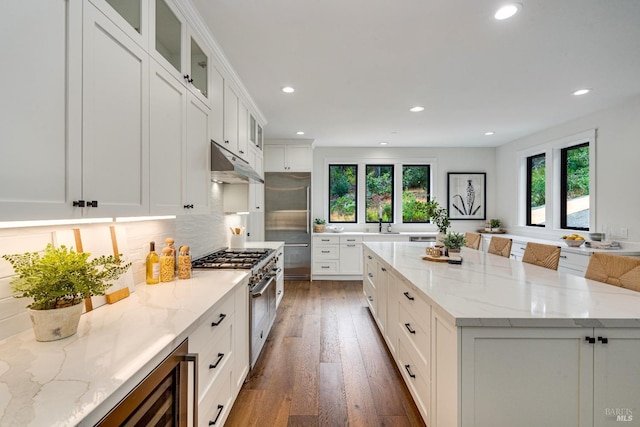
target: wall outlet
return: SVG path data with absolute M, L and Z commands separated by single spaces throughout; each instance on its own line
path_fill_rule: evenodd
M 620 227 L 619 232 L 619 237 L 622 239 L 627 239 L 628 237 L 628 228 L 626 227 Z

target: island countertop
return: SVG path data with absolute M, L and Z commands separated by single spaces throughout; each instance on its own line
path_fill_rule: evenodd
M 240 282 L 249 280 L 246 272 L 237 270 L 195 270 L 192 279 L 174 281 L 151 286 L 143 284 L 137 286 L 131 296 L 111 305 L 103 306 L 81 316 L 77 334 L 62 340 L 50 342 L 36 342 L 31 329 L 0 341 L 0 425 L 31 426 L 59 426 L 94 425 L 194 330 L 198 323 L 220 299 L 227 295 Z
M 414 243 L 366 242 L 365 245 L 400 275 L 413 284 L 457 326 L 526 327 L 640 327 L 640 293 L 576 276 L 509 259 L 479 251 L 463 248 L 462 253 L 463 263 L 459 265 L 422 260 L 427 243 Z

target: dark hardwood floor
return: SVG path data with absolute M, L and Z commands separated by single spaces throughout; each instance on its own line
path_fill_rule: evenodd
M 258 362 L 240 392 L 225 425 L 230 426 L 424 426 L 422 419 L 388 351 L 367 308 L 360 281 L 287 281 L 285 285 L 285 295 L 280 305 L 275 323 Z

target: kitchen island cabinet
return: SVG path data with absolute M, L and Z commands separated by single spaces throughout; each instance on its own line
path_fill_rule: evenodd
M 131 296 L 112 305 L 104 306 L 83 315 L 76 335 L 62 340 L 44 343 L 36 342 L 30 330 L 0 341 L 0 361 L 4 367 L 0 379 L 4 391 L 0 398 L 0 425 L 24 425 L 93 426 L 185 339 L 189 338 L 189 350 L 200 352 L 202 364 L 208 361 L 207 355 L 218 354 L 218 343 L 232 350 L 216 375 L 210 374 L 208 367 L 200 378 L 200 417 L 216 413 L 218 403 L 207 404 L 221 398 L 227 402 L 224 412 L 234 400 L 248 371 L 248 275 L 242 271 L 199 271 L 194 271 L 192 279 L 169 282 L 151 286 L 143 284 L 137 286 Z M 218 333 L 211 326 L 210 319 L 220 319 L 221 314 L 227 314 Z M 210 332 L 214 339 L 205 338 Z
M 637 415 L 640 404 L 640 362 L 636 356 L 640 350 L 640 293 L 477 251 L 462 249 L 463 265 L 422 261 L 426 245 L 418 243 L 371 243 L 366 243 L 364 258 L 370 256 L 389 270 L 386 301 L 378 296 L 375 317 L 381 316 L 380 306 L 387 304 L 385 340 L 397 348 L 392 354 L 427 424 L 431 426 L 609 426 L 624 421 L 631 425 L 640 425 Z M 365 281 L 364 292 L 370 291 Z

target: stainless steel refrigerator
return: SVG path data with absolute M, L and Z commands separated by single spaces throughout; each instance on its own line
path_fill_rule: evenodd
M 312 228 L 310 207 L 311 187 L 311 172 L 288 172 L 284 173 L 269 172 L 265 174 L 265 241 L 285 241 L 284 257 L 285 279 L 292 280 L 309 280 L 311 271 L 311 232 Z

